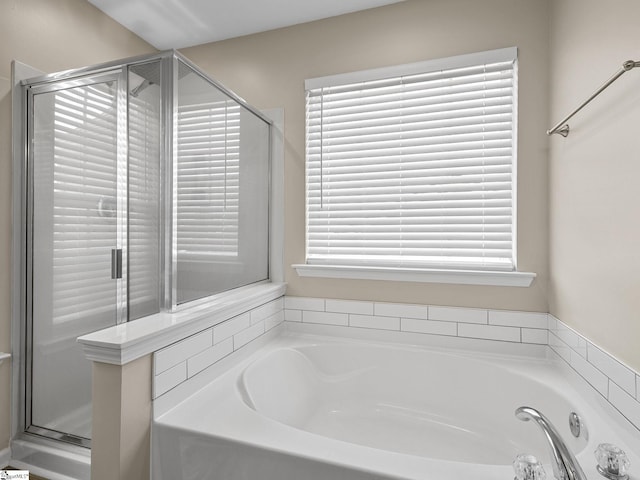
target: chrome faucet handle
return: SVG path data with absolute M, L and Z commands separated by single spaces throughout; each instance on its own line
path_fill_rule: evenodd
M 513 463 L 513 467 L 516 475 L 513 480 L 546 480 L 546 473 L 542 465 L 535 456 L 528 454 L 518 454 Z
M 629 478 L 627 473 L 630 463 L 625 452 L 615 445 L 607 443 L 603 443 L 598 446 L 594 453 L 595 456 L 598 463 L 597 468 L 598 472 L 605 477 L 611 480 L 625 480 Z
M 555 478 L 559 480 L 587 480 L 586 476 L 574 455 L 564 442 L 559 433 L 553 425 L 542 413 L 535 409 L 527 406 L 523 406 L 516 409 L 515 414 L 518 420 L 531 421 L 539 426 L 543 433 L 548 445 L 552 462 L 551 462 Z

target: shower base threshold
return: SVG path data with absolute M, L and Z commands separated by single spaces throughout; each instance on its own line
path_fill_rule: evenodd
M 23 438 L 12 440 L 11 445 L 11 458 L 10 463 L 12 467 L 27 470 L 36 475 L 52 480 L 89 480 L 91 475 L 91 450 L 86 448 L 54 442 L 46 439 L 24 434 Z

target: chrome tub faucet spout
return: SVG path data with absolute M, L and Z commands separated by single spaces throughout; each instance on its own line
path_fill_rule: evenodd
M 541 428 L 551 452 L 551 461 L 555 478 L 559 480 L 587 480 L 586 476 L 579 464 L 575 456 L 567 446 L 554 426 L 544 415 L 534 408 L 523 406 L 516 409 L 515 414 L 518 419 L 525 421 L 533 421 Z

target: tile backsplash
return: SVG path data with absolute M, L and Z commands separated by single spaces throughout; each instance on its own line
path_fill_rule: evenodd
M 296 297 L 286 296 L 284 302 L 284 311 L 285 321 L 352 327 L 449 336 L 548 345 L 548 319 L 546 313 L 506 311 L 451 307 L 386 303 Z
M 636 427 L 640 430 L 640 375 L 635 371 L 589 341 L 573 330 L 551 314 L 549 314 L 549 347 L 571 367 L 577 372 L 599 393 Z
M 284 301 L 282 297 L 243 313 L 155 352 L 153 356 L 154 375 L 153 382 L 153 399 L 159 397 L 253 340 L 259 337 L 284 321 L 284 315 L 283 311 Z

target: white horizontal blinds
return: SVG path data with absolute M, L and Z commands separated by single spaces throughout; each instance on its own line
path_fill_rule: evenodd
M 420 267 L 513 269 L 513 186 L 514 172 L 515 58 L 490 63 L 474 64 L 346 84 L 326 85 L 307 89 L 307 262 L 312 263 Z
M 177 218 L 178 255 L 194 260 L 223 256 L 238 256 L 239 189 L 240 175 L 240 106 L 232 100 L 215 100 L 180 105 L 178 111 Z
M 109 82 L 73 88 L 36 96 L 36 108 L 39 97 L 50 96 L 41 102 L 45 108 L 52 107 L 52 112 L 41 112 L 35 116 L 54 118 L 52 123 L 36 121 L 34 141 L 50 143 L 49 148 L 39 149 L 36 142 L 34 154 L 35 171 L 34 214 L 34 250 L 52 251 L 51 292 L 54 324 L 80 319 L 97 321 L 101 318 L 115 321 L 116 282 L 111 278 L 111 249 L 116 247 L 116 154 L 117 132 L 116 82 Z M 39 263 L 34 259 L 34 276 L 49 271 L 44 262 Z M 41 300 L 50 296 L 43 293 Z

